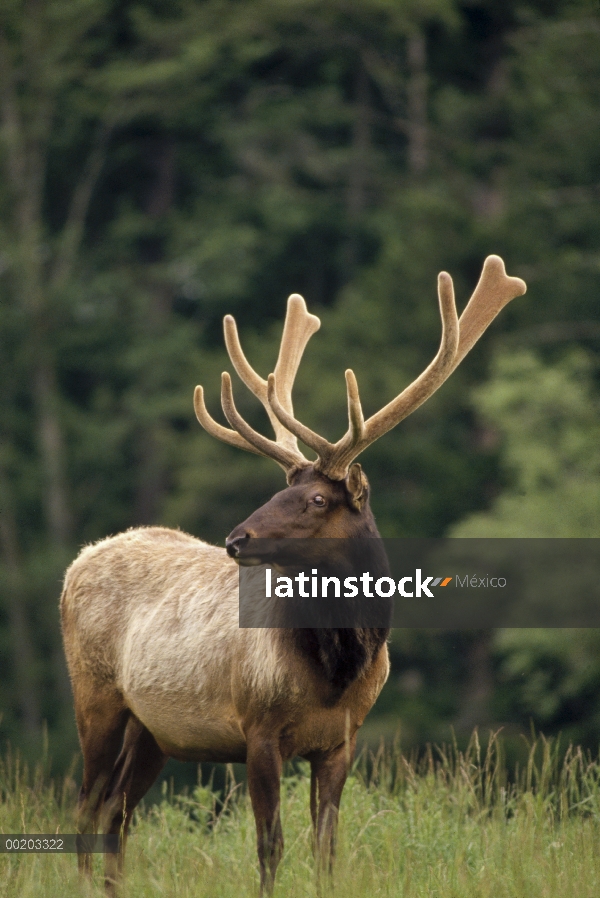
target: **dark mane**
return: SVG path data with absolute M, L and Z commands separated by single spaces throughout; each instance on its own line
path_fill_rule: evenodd
M 389 635 L 389 629 L 379 628 L 337 628 L 319 629 L 297 628 L 292 630 L 294 644 L 303 655 L 307 656 L 332 687 L 335 701 L 361 673 L 368 668 Z

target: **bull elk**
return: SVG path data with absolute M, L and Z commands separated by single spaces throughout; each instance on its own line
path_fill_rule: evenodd
M 507 276 L 501 258 L 488 256 L 478 284 L 459 322 L 450 275 L 439 274 L 438 289 L 443 329 L 439 352 L 420 376 L 379 411 L 364 421 L 355 374 L 346 370 L 349 429 L 334 445 L 294 418 L 291 390 L 306 343 L 321 325 L 298 294 L 290 297 L 276 369 L 265 381 L 253 370 L 242 351 L 233 317 L 224 318 L 225 341 L 230 358 L 241 380 L 263 404 L 275 432 L 274 441 L 258 433 L 241 417 L 234 403 L 230 375 L 222 374 L 222 408 L 231 430 L 213 420 L 205 405 L 202 387 L 196 387 L 194 402 L 197 419 L 209 434 L 231 445 L 275 460 L 286 473 L 288 486 L 231 531 L 224 551 L 177 530 L 155 527 L 133 529 L 84 548 L 67 571 L 61 601 L 62 627 L 84 765 L 78 809 L 80 833 L 96 829 L 123 834 L 120 853 L 107 855 L 105 881 L 110 894 L 116 890 L 127 829 L 134 810 L 169 757 L 200 762 L 245 762 L 256 825 L 261 891 L 271 889 L 284 844 L 279 815 L 282 762 L 299 755 L 311 766 L 310 808 L 319 863 L 331 863 L 340 800 L 359 729 L 385 683 L 389 668 L 386 629 L 324 630 L 238 627 L 238 566 L 257 561 L 253 541 L 262 538 L 379 537 L 369 502 L 369 484 L 355 457 L 431 397 L 453 371 L 506 303 L 527 290 L 524 281 Z M 317 461 L 309 461 L 298 449 L 298 438 L 317 453 Z M 90 871 L 90 855 L 80 856 L 80 869 Z

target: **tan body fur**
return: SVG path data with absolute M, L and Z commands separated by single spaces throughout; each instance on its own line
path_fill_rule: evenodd
M 120 701 L 148 728 L 165 754 L 184 760 L 230 762 L 246 760 L 245 730 L 251 721 L 266 714 L 276 715 L 285 747 L 283 758 L 334 748 L 361 725 L 387 678 L 389 664 L 385 645 L 378 662 L 346 691 L 333 710 L 324 684 L 302 657 L 293 655 L 284 630 L 238 628 L 238 566 L 223 551 L 179 531 L 162 528 L 144 528 L 130 531 L 85 548 L 67 571 L 61 605 L 65 647 L 76 696 L 85 704 L 85 694 L 113 690 L 115 703 Z

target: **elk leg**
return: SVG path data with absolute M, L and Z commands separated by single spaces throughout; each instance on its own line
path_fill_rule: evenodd
M 122 868 L 127 834 L 133 811 L 155 780 L 167 759 L 150 733 L 137 718 L 130 716 L 127 725 L 122 749 L 117 759 L 106 791 L 105 806 L 103 810 L 104 832 L 108 834 L 121 834 L 121 844 L 119 853 L 107 853 L 105 863 L 105 887 L 108 895 L 115 895 Z
M 356 737 L 354 736 L 332 751 L 312 758 L 311 763 L 311 814 L 315 828 L 315 850 L 319 874 L 325 871 L 332 872 L 340 801 L 343 789 L 354 754 Z
M 277 868 L 283 852 L 284 843 L 280 817 L 280 780 L 282 768 L 282 760 L 278 743 L 262 738 L 247 737 L 247 773 L 249 790 L 255 819 L 257 834 L 257 849 L 260 867 L 260 888 L 261 894 L 272 892 Z
M 103 801 L 106 788 L 121 746 L 126 725 L 128 713 L 119 694 L 113 692 L 107 693 L 91 689 L 83 694 L 81 689 L 75 695 L 76 717 L 84 765 L 82 784 L 78 798 L 77 831 L 83 833 L 97 830 L 97 817 Z M 91 854 L 78 854 L 78 864 L 80 873 L 91 874 Z M 92 701 L 84 700 L 93 693 Z

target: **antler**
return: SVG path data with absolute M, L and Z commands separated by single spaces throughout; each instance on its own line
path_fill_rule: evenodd
M 197 385 L 194 395 L 194 405 L 197 418 L 207 432 L 226 443 L 273 459 L 287 472 L 293 468 L 309 466 L 310 462 L 299 450 L 296 437 L 280 421 L 272 409 L 268 400 L 268 383 L 251 368 L 242 350 L 235 321 L 231 315 L 227 315 L 224 320 L 225 343 L 231 360 L 242 381 L 261 402 L 266 410 L 275 431 L 275 442 L 256 432 L 239 414 L 234 403 L 230 376 L 225 371 L 222 376 L 221 402 L 225 416 L 233 429 L 225 428 L 213 419 L 206 409 L 203 388 Z M 304 300 L 299 294 L 293 294 L 289 297 L 285 323 L 275 370 L 279 385 L 281 407 L 293 417 L 292 392 L 294 380 L 305 348 L 310 338 L 320 327 L 320 318 L 308 313 Z
M 296 420 L 280 399 L 277 372 L 269 377 L 267 398 L 272 410 L 287 430 L 294 434 L 319 455 L 315 468 L 334 480 L 344 479 L 351 463 L 362 451 L 415 410 L 440 387 L 507 303 L 512 299 L 526 292 L 526 284 L 521 279 L 507 276 L 502 258 L 493 255 L 486 258 L 479 282 L 459 321 L 456 312 L 452 280 L 449 274 L 442 272 L 438 278 L 438 291 L 443 329 L 441 344 L 437 355 L 425 371 L 397 397 L 364 422 L 356 379 L 351 369 L 346 371 L 349 425 L 347 433 L 333 445 Z

